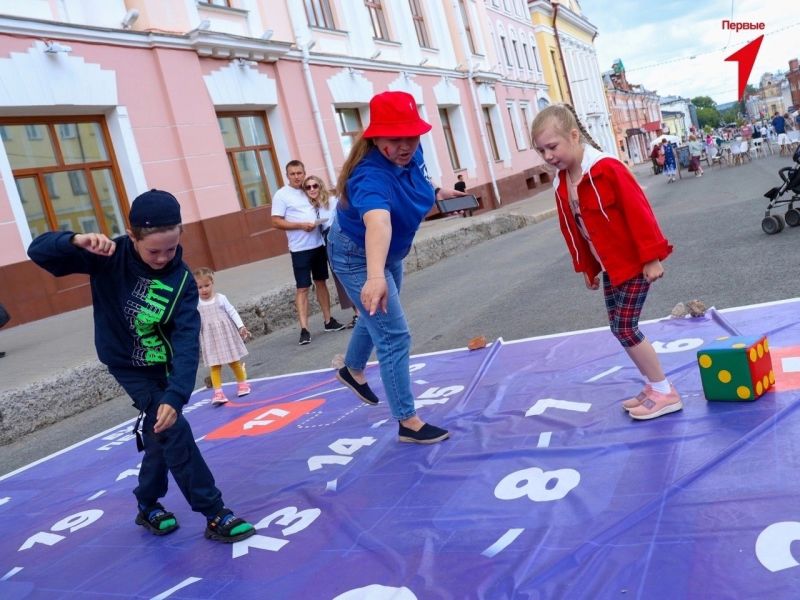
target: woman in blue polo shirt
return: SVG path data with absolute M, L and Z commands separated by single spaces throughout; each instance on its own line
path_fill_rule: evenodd
M 372 350 L 376 349 L 383 385 L 392 414 L 399 422 L 399 441 L 425 444 L 438 442 L 450 437 L 446 430 L 424 422 L 416 415 L 409 371 L 411 337 L 399 297 L 403 273 L 403 260 L 411 248 L 415 232 L 437 198 L 443 199 L 464 195 L 454 190 L 435 190 L 429 179 L 419 144 L 421 135 L 430 131 L 431 125 L 420 119 L 414 97 L 404 92 L 383 92 L 370 100 L 371 123 L 353 146 L 337 182 L 338 207 L 335 220 L 328 238 L 328 250 L 332 267 L 362 315 L 354 328 L 343 366 L 336 377 L 367 404 L 374 405 L 379 401 L 368 385 L 364 371 Z

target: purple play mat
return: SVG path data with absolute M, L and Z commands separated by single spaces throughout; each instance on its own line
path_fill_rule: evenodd
M 421 416 L 452 431 L 452 439 L 429 447 L 401 443 L 385 402 L 374 408 L 363 404 L 337 382 L 332 369 L 253 381 L 253 394 L 215 410 L 205 389 L 195 394 L 185 412 L 228 505 L 257 525 L 257 536 L 229 547 L 203 539 L 204 518 L 191 512 L 173 482 L 164 503 L 182 523 L 176 533 L 159 539 L 134 524 L 138 455 L 127 423 L 0 479 L 0 595 L 1 599 L 70 598 L 413 600 L 484 598 L 576 599 L 795 598 L 800 594 L 800 485 L 800 417 L 797 400 L 800 393 L 800 300 L 643 324 L 675 386 L 683 393 L 685 410 L 650 422 L 632 422 L 618 403 L 641 389 L 638 373 L 606 328 L 495 344 L 479 351 L 457 350 L 412 358 L 412 379 Z M 708 402 L 703 398 L 696 358 L 696 349 L 720 336 L 768 334 L 778 385 L 755 402 Z M 375 366 L 368 372 L 377 394 L 384 395 Z

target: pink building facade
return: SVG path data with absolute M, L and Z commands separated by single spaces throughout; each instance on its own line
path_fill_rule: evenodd
M 285 162 L 302 159 L 308 171 L 333 185 L 353 139 L 369 121 L 368 102 L 374 94 L 390 89 L 410 92 L 434 130 L 422 140 L 429 172 L 436 185 L 452 186 L 460 173 L 486 210 L 530 196 L 550 181 L 542 162 L 530 143 L 530 124 L 546 94 L 525 3 L 466 0 L 367 2 L 232 0 L 165 2 L 158 0 L 19 0 L 0 19 L 0 297 L 18 324 L 84 306 L 90 299 L 85 276 L 54 279 L 28 261 L 25 250 L 35 236 L 47 230 L 101 231 L 112 237 L 125 232 L 128 207 L 135 196 L 151 187 L 169 190 L 180 200 L 185 226 L 183 243 L 188 264 L 222 269 L 286 253 L 285 234 L 271 227 L 270 197 L 283 183 Z M 497 31 L 512 31 L 518 47 L 515 57 L 498 57 Z

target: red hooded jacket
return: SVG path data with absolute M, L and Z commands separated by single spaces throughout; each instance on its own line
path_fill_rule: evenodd
M 657 259 L 663 260 L 672 252 L 672 247 L 662 233 L 644 192 L 626 166 L 615 157 L 601 152 L 588 145 L 584 145 L 584 155 L 581 164 L 582 175 L 577 188 L 580 212 L 591 241 L 602 262 L 602 268 L 592 253 L 588 243 L 579 230 L 570 206 L 565 171 L 559 171 L 554 180 L 556 202 L 561 230 L 571 255 L 575 272 L 586 273 L 591 280 L 605 268 L 612 285 L 617 286 L 642 273 L 645 264 Z

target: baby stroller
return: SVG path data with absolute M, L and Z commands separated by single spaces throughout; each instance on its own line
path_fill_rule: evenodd
M 800 225 L 800 211 L 792 205 L 800 199 L 800 146 L 794 153 L 792 158 L 796 165 L 779 169 L 778 174 L 783 182 L 781 186 L 770 189 L 764 196 L 770 200 L 761 224 L 763 232 L 770 235 L 778 233 L 784 229 L 784 224 L 794 227 Z M 775 207 L 783 204 L 788 204 L 788 208 L 784 216 L 769 214 Z M 791 197 L 784 197 L 787 192 L 791 192 Z

